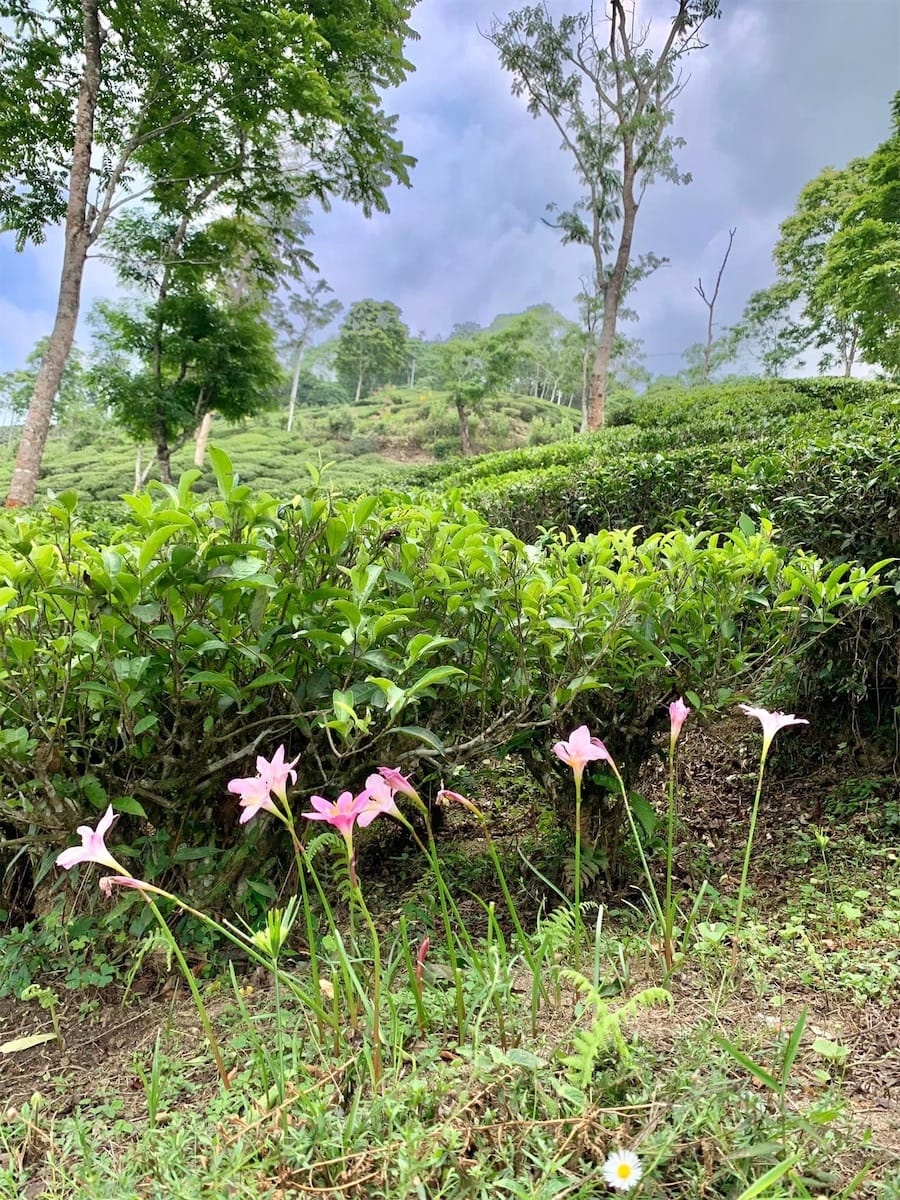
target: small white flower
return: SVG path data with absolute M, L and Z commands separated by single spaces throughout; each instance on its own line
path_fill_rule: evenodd
M 610 1154 L 606 1160 L 602 1169 L 605 1182 L 615 1190 L 625 1192 L 630 1191 L 640 1180 L 642 1176 L 642 1168 L 638 1156 L 629 1150 L 619 1150 Z

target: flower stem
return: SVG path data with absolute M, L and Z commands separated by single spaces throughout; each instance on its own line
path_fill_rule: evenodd
M 760 801 L 768 749 L 768 745 L 764 742 L 760 763 L 757 787 L 751 814 L 739 888 L 732 941 L 732 971 L 737 969 L 739 955 L 739 937 L 751 854 Z
M 230 1090 L 230 1083 L 218 1043 L 214 1033 L 196 981 L 176 939 L 155 902 L 147 893 L 142 891 L 143 897 L 153 913 L 178 962 L 195 1003 L 201 1023 L 208 1039 L 222 1084 L 225 1090 Z
M 659 924 L 661 933 L 665 930 L 665 917 L 662 910 L 652 875 L 649 868 L 624 782 L 615 764 L 611 764 L 619 785 L 625 807 L 626 814 L 645 877 L 647 881 L 653 904 L 654 915 Z
M 381 957 L 380 942 L 376 927 L 364 899 L 361 889 L 357 883 L 353 891 L 353 895 L 362 913 L 369 930 L 372 941 L 373 954 L 373 1061 L 375 1086 L 380 1089 L 382 1073 L 380 1022 L 381 988 Z
M 675 912 L 672 895 L 673 889 L 673 869 L 675 818 L 675 771 L 674 767 L 675 749 L 675 738 L 671 736 L 669 749 L 668 814 L 666 860 L 666 878 L 663 939 L 663 950 L 667 974 L 672 972 L 674 959 L 673 948 L 673 936 Z
M 581 945 L 582 925 L 581 902 L 581 831 L 582 776 L 580 772 L 575 772 L 575 835 L 574 858 L 574 970 L 580 973 L 581 959 Z

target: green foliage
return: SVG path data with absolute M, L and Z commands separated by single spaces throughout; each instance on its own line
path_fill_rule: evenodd
M 3 741 L 3 818 L 15 828 L 53 832 L 110 803 L 124 813 L 145 814 L 169 860 L 162 877 L 206 879 L 217 852 L 234 845 L 238 831 L 222 799 L 224 783 L 259 746 L 302 746 L 299 790 L 328 792 L 361 783 L 373 761 L 448 763 L 514 744 L 560 806 L 571 806 L 569 780 L 547 760 L 548 730 L 559 735 L 586 718 L 603 731 L 624 771 L 631 774 L 650 752 L 660 697 L 676 691 L 791 685 L 803 648 L 874 592 L 874 575 L 852 567 L 832 573 L 815 557 L 778 551 L 768 530 L 655 535 L 643 541 L 633 532 L 601 532 L 581 540 L 548 535 L 539 546 L 527 545 L 462 507 L 431 507 L 388 496 L 338 501 L 313 485 L 284 505 L 239 483 L 224 453 L 210 451 L 219 493 L 196 496 L 189 471 L 178 488 L 156 484 L 152 494 L 128 498 L 129 522 L 108 546 L 79 523 L 75 495 L 64 494 L 40 518 L 7 518 L 0 558 L 0 725 Z M 606 813 L 604 850 L 616 870 L 621 810 L 601 787 L 589 802 Z M 246 841 L 230 864 L 239 877 Z
M 472 453 L 469 418 L 483 411 L 486 400 L 497 394 L 508 384 L 522 350 L 523 341 L 531 329 L 530 318 L 523 316 L 505 323 L 499 331 L 493 333 L 481 332 L 469 338 L 455 336 L 435 348 L 436 375 L 449 394 L 450 403 L 456 408 L 459 422 L 461 453 L 466 456 Z
M 394 135 L 394 121 L 384 115 L 376 88 L 400 82 L 408 66 L 401 53 L 410 8 L 400 3 L 373 7 L 365 0 L 350 0 L 339 9 L 310 13 L 308 4 L 224 8 L 213 23 L 170 0 L 142 0 L 141 4 L 104 11 L 94 90 L 97 107 L 94 136 L 105 152 L 95 160 L 93 193 L 106 199 L 85 218 L 95 239 L 120 186 L 139 167 L 156 184 L 156 198 L 170 211 L 182 211 L 184 197 L 198 181 L 224 176 L 231 202 L 241 193 L 252 203 L 285 201 L 285 193 L 343 194 L 370 207 L 385 208 L 383 189 L 391 179 L 406 180 L 409 163 Z M 74 99 L 93 64 L 85 65 L 85 16 L 76 5 L 49 10 L 36 3 L 2 0 L 0 15 L 15 32 L 0 41 L 4 93 L 0 113 L 0 216 L 22 246 L 65 216 L 70 163 L 85 129 L 77 126 Z M 285 138 L 309 152 L 312 162 L 301 181 L 282 153 Z M 323 55 L 323 44 L 340 51 Z
M 842 214 L 839 228 L 827 245 L 821 290 L 834 294 L 836 310 L 845 321 L 854 320 L 859 328 L 859 341 L 867 360 L 879 364 L 896 376 L 900 371 L 900 195 L 900 92 L 893 101 L 893 133 L 861 167 L 862 177 L 858 193 L 849 203 Z
M 796 350 L 810 344 L 822 351 L 818 368 L 825 372 L 837 362 L 848 375 L 856 355 L 860 330 L 855 315 L 836 305 L 836 297 L 825 273 L 829 242 L 839 228 L 845 212 L 856 200 L 864 184 L 866 161 L 857 159 L 840 171 L 827 167 L 801 190 L 795 213 L 781 224 L 779 238 L 773 253 L 778 268 L 780 291 L 787 303 L 801 301 L 803 313 L 794 338 Z
M 216 412 L 227 420 L 236 421 L 275 404 L 281 375 L 275 352 L 274 335 L 256 303 L 227 304 L 203 287 L 186 291 L 178 289 L 149 306 L 99 304 L 98 309 L 98 337 L 104 362 L 100 374 L 103 395 L 124 430 L 137 442 L 148 440 L 168 446 L 191 435 L 206 412 Z
M 332 431 L 335 407 L 349 402 L 340 385 L 321 381 L 323 406 L 298 409 L 291 434 L 285 432 L 284 413 L 269 410 L 229 426 L 218 420 L 213 426 L 212 439 L 227 451 L 244 482 L 280 497 L 289 497 L 310 477 L 308 463 L 317 471 L 323 467 L 329 487 L 356 494 L 368 489 L 403 486 L 407 477 L 418 479 L 423 469 L 404 466 L 404 459 L 419 461 L 458 455 L 458 425 L 442 394 L 412 389 L 396 389 L 398 399 L 389 402 L 380 394 L 351 406 L 352 432 L 346 437 Z M 39 497 L 73 488 L 78 491 L 82 513 L 84 503 L 113 502 L 134 487 L 135 447 L 111 421 L 100 443 L 93 441 L 75 449 L 67 429 L 50 439 L 42 467 Z M 491 405 L 508 420 L 508 433 L 496 437 L 474 419 L 471 430 L 479 448 L 498 450 L 527 443 L 531 420 L 542 415 L 551 427 L 568 438 L 578 425 L 578 412 L 535 399 L 500 396 Z M 172 453 L 173 473 L 192 467 L 194 447 L 192 441 Z M 9 451 L 0 446 L 0 486 L 9 481 L 12 466 Z M 208 465 L 195 486 L 202 492 L 216 485 Z M 104 531 L 109 513 L 117 512 L 119 525 L 124 511 L 120 505 L 103 511 Z
M 369 299 L 352 304 L 341 327 L 334 363 L 338 378 L 347 392 L 354 392 L 357 402 L 364 392 L 370 393 L 377 387 L 401 377 L 407 353 L 408 328 L 402 322 L 399 307 L 388 301 L 377 302 Z
M 578 972 L 564 969 L 560 973 L 561 978 L 571 984 L 578 994 L 593 1011 L 590 1025 L 575 1032 L 573 1050 L 562 1059 L 572 1082 L 581 1089 L 587 1089 L 599 1061 L 612 1052 L 619 1061 L 628 1061 L 629 1051 L 622 1032 L 622 1023 L 632 1017 L 642 1008 L 657 1005 L 674 1006 L 673 996 L 666 989 L 659 987 L 646 988 L 615 1008 L 609 1002 L 591 982 Z

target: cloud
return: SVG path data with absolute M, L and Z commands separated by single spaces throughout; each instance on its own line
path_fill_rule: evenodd
M 869 154 L 889 133 L 889 100 L 896 89 L 900 10 L 895 0 L 789 0 L 725 0 L 721 19 L 705 26 L 707 48 L 690 57 L 673 130 L 687 141 L 678 162 L 694 179 L 686 188 L 660 183 L 649 190 L 639 215 L 635 249 L 668 256 L 669 265 L 644 282 L 630 299 L 642 319 L 628 331 L 642 336 L 652 366 L 677 368 L 677 352 L 703 336 L 706 310 L 692 290 L 698 276 L 714 277 L 730 226 L 738 229 L 716 316 L 723 324 L 737 321 L 748 294 L 772 280 L 771 252 L 780 222 L 792 211 L 799 189 L 827 163 L 841 165 L 854 156 Z M 412 330 L 444 335 L 461 320 L 488 324 L 494 315 L 547 301 L 571 317 L 587 262 L 583 249 L 560 246 L 558 235 L 542 222 L 549 201 L 569 206 L 579 189 L 551 121 L 531 118 L 482 32 L 490 23 L 492 7 L 483 0 L 430 0 L 414 9 L 412 21 L 422 37 L 407 48 L 417 70 L 401 87 L 386 94 L 386 110 L 398 113 L 401 138 L 418 160 L 411 190 L 391 189 L 391 213 L 367 219 L 345 203 L 316 218 L 312 249 L 324 275 L 345 305 L 368 296 L 398 303 Z M 19 348 L 21 359 L 53 313 L 60 246 L 58 237 L 10 272 L 6 250 L 0 247 L 6 319 L 0 333 L 0 369 Z M 116 291 L 108 268 L 93 262 L 86 277 L 85 313 L 94 297 Z M 654 19 L 653 39 L 665 35 L 674 0 L 641 0 L 640 11 Z M 553 16 L 585 6 L 586 0 L 548 0 Z M 497 4 L 501 19 L 513 4 Z

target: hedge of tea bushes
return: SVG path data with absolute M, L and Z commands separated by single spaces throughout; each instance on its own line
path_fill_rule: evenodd
M 226 455 L 212 451 L 219 492 L 196 495 L 191 471 L 174 487 L 127 499 L 127 524 L 105 541 L 81 521 L 76 495 L 65 493 L 41 515 L 0 519 L 0 821 L 8 834 L 45 839 L 43 870 L 74 827 L 110 803 L 133 818 L 130 830 L 145 873 L 227 883 L 267 861 L 239 829 L 226 780 L 250 772 L 255 756 L 285 744 L 290 755 L 299 754 L 297 800 L 359 786 L 375 765 L 401 765 L 426 786 L 471 757 L 515 746 L 559 805 L 571 804 L 570 779 L 547 753 L 552 742 L 584 720 L 605 737 L 629 777 L 646 757 L 670 697 L 689 690 L 700 700 L 795 695 L 809 647 L 836 623 L 869 604 L 878 590 L 874 573 L 855 566 L 832 571 L 814 556 L 779 548 L 766 525 L 739 527 L 727 533 L 602 531 L 580 538 L 555 534 L 529 544 L 458 503 L 440 507 L 391 496 L 338 500 L 312 485 L 287 503 L 237 483 Z M 611 812 L 603 827 L 614 862 L 621 814 Z M 264 851 L 277 833 L 262 821 L 257 836 Z M 602 791 L 588 803 L 606 804 Z

